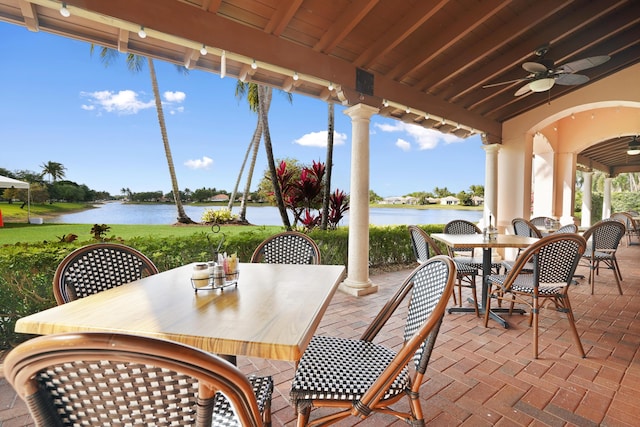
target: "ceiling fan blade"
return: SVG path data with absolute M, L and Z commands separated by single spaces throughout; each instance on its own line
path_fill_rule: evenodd
M 528 82 L 514 93 L 514 96 L 520 96 L 525 94 L 531 91 L 529 84 Z
M 528 78 L 522 78 L 506 81 L 490 84 L 484 85 L 481 87 L 485 88 L 488 88 L 515 83 L 530 80 L 530 78 L 526 77 Z
M 597 66 L 607 62 L 611 57 L 604 55 L 602 56 L 596 56 L 582 59 L 571 62 L 558 67 L 557 70 L 559 72 L 568 73 L 572 73 Z
M 536 62 L 526 62 L 522 64 L 522 68 L 528 72 L 533 73 L 539 73 L 547 71 L 547 67 L 543 64 Z
M 560 74 L 555 80 L 556 83 L 560 85 L 578 85 L 583 84 L 589 81 L 589 77 L 579 74 Z

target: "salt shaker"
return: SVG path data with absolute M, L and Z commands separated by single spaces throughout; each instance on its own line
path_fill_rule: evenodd
M 223 265 L 217 264 L 216 264 L 214 268 L 213 281 L 214 279 L 214 286 L 219 287 L 224 286 L 225 282 L 225 274 Z
M 196 288 L 200 288 L 208 286 L 209 282 L 209 274 L 208 265 L 205 263 L 197 263 L 193 268 L 191 279 L 193 284 Z

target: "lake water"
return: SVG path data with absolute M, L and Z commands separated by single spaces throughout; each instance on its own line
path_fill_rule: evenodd
M 176 222 L 176 207 L 171 204 L 126 204 L 118 202 L 109 202 L 81 212 L 63 215 L 47 221 L 54 223 L 103 224 L 172 224 Z M 454 219 L 465 219 L 476 223 L 482 218 L 482 211 L 441 209 L 379 208 L 370 208 L 370 224 L 375 225 L 444 224 Z M 247 211 L 247 219 L 251 224 L 260 225 L 282 225 L 281 219 L 277 208 L 272 206 L 248 206 Z M 193 206 L 185 205 L 185 212 L 192 220 L 199 222 L 205 209 L 221 209 L 220 205 L 207 206 L 203 205 Z M 348 225 L 348 211 L 340 225 Z M 233 213 L 239 213 L 239 207 L 234 207 Z

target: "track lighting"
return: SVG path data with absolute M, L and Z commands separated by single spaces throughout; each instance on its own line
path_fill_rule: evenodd
M 200 48 L 200 53 L 202 56 L 206 56 L 208 52 L 205 45 L 203 43 L 201 50 Z
M 294 72 L 293 76 L 293 80 L 295 81 L 299 80 L 299 76 L 297 72 Z
M 389 105 L 389 101 L 385 99 L 383 101 L 383 105 L 384 107 L 388 107 Z
M 332 82 L 329 82 L 328 89 L 329 91 L 333 91 L 334 90 L 334 86 L 333 86 Z
M 255 70 L 258 68 L 257 64 L 255 60 L 256 59 L 254 59 L 251 64 L 251 68 Z
M 147 35 L 144 29 L 144 26 L 141 26 L 139 31 L 138 32 L 138 36 L 143 39 L 146 38 Z
M 69 10 L 67 9 L 65 1 L 64 3 L 63 1 L 62 6 L 60 9 L 60 14 L 65 18 L 70 16 L 71 14 Z

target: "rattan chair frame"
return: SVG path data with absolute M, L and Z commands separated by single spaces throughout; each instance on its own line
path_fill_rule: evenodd
M 527 305 L 531 311 L 528 325 L 533 327 L 533 357 L 538 359 L 538 327 L 540 310 L 547 302 L 551 301 L 557 310 L 566 314 L 574 340 L 582 357 L 586 356 L 575 324 L 575 320 L 568 295 L 569 288 L 573 281 L 574 273 L 586 247 L 586 241 L 581 235 L 570 233 L 560 233 L 544 237 L 526 248 L 517 259 L 512 269 L 505 275 L 492 275 L 488 277 L 489 286 L 485 310 L 484 327 L 488 326 L 489 316 L 492 300 L 509 302 L 511 312 L 515 303 Z M 523 272 L 529 266 L 533 267 L 531 272 Z
M 7 380 L 26 403 L 36 425 L 44 427 L 70 425 L 107 425 L 190 426 L 209 427 L 213 424 L 226 426 L 261 426 L 270 423 L 270 405 L 273 383 L 269 376 L 248 378 L 229 362 L 207 352 L 175 342 L 154 338 L 112 333 L 85 332 L 42 336 L 20 344 L 7 355 L 4 364 L 4 373 Z M 260 404 L 255 392 L 259 389 Z
M 589 281 L 592 295 L 594 294 L 595 282 L 595 276 L 599 274 L 600 266 L 603 265 L 607 268 L 613 271 L 614 276 L 619 294 L 623 294 L 621 286 L 622 277 L 616 255 L 619 244 L 626 232 L 626 226 L 617 220 L 609 219 L 605 219 L 593 225 L 583 233 L 583 237 L 587 240 L 587 249 L 582 257 L 589 269 Z
M 523 218 L 514 218 L 511 222 L 514 234 L 527 237 L 540 238 L 542 237 L 542 234 L 538 228 L 531 222 Z M 502 265 L 506 272 L 510 271 L 515 263 L 515 260 L 503 260 Z M 522 270 L 526 272 L 530 272 L 532 266 L 525 266 Z M 516 259 L 522 253 L 522 248 L 519 248 L 516 255 Z
M 640 230 L 637 224 L 632 215 L 628 212 L 616 212 L 611 215 L 610 219 L 618 220 L 625 225 L 626 243 L 627 247 L 631 245 L 631 241 L 634 236 L 640 240 Z
M 55 272 L 53 282 L 53 292 L 58 305 L 65 303 L 158 273 L 158 269 L 148 257 L 136 249 L 125 245 L 113 243 L 96 243 L 81 247 L 68 254 L 58 266 Z
M 290 395 L 297 414 L 297 426 L 316 425 L 327 425 L 352 416 L 364 419 L 377 412 L 393 415 L 413 425 L 425 425 L 419 393 L 446 307 L 454 286 L 456 275 L 455 263 L 449 256 L 439 255 L 429 259 L 411 272 L 396 293 L 381 310 L 360 338 L 355 340 L 338 337 L 314 337 L 302 357 L 295 374 Z M 409 303 L 403 344 L 397 352 L 375 343 L 375 338 L 399 307 L 407 309 L 407 298 Z M 312 407 L 330 408 L 337 411 L 316 418 L 309 422 Z M 395 409 L 390 406 L 406 396 L 409 401 L 408 409 Z M 349 390 L 331 381 L 353 383 L 355 390 Z M 351 377 L 343 378 L 346 372 L 359 376 L 357 380 Z M 384 353 L 384 360 L 370 356 Z M 415 369 L 407 369 L 413 360 Z M 335 373 L 327 375 L 326 369 Z M 307 380 L 314 384 L 307 387 Z M 348 351 L 355 348 L 359 351 Z
M 286 231 L 266 238 L 255 250 L 252 255 L 250 262 L 255 263 L 297 264 L 321 264 L 321 254 L 318 246 L 314 240 L 306 234 L 295 231 Z
M 472 266 L 461 263 L 457 263 L 455 259 L 457 274 L 456 288 L 458 292 L 457 297 L 455 290 L 452 293 L 454 304 L 461 308 L 462 304 L 462 287 L 471 289 L 472 296 L 476 317 L 480 315 L 479 311 L 476 282 L 476 278 L 478 274 L 478 269 Z M 425 230 L 415 225 L 409 225 L 408 230 L 410 234 L 413 252 L 417 262 L 423 263 L 433 256 L 440 255 L 444 255 L 437 244 L 429 235 Z

